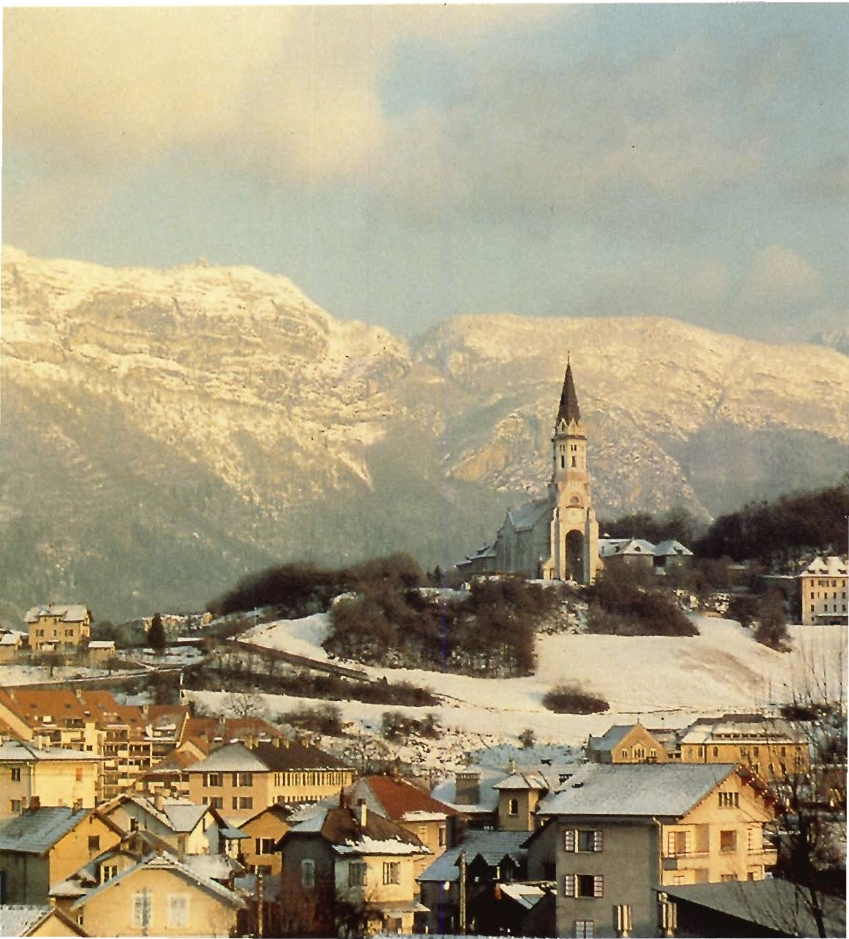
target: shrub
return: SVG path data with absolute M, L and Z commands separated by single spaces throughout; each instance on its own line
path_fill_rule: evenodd
M 543 703 L 546 708 L 557 713 L 580 714 L 600 713 L 609 710 L 609 703 L 601 697 L 585 691 L 575 684 L 560 684 L 547 691 L 543 698 Z
M 439 737 L 440 731 L 437 715 L 431 713 L 421 720 L 410 717 L 398 711 L 383 712 L 381 732 L 387 740 L 398 740 L 414 735 L 435 739 Z
M 341 710 L 337 705 L 325 704 L 314 707 L 305 706 L 281 715 L 281 720 L 291 726 L 330 736 L 339 736 L 343 735 Z
M 754 630 L 754 636 L 756 641 L 778 651 L 790 651 L 789 638 L 786 622 L 783 597 L 780 591 L 772 589 L 765 594 L 758 607 L 758 621 Z
M 631 571 L 622 564 L 603 571 L 590 593 L 591 598 L 588 611 L 588 632 L 592 633 L 631 636 L 689 636 L 698 635 L 698 629 L 685 615 L 674 601 L 638 572 Z

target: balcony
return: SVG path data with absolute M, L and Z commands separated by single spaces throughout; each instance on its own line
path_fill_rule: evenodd
M 664 855 L 662 859 L 663 869 L 668 871 L 691 870 L 703 869 L 709 867 L 710 855 L 709 851 L 692 851 L 688 853 L 677 853 L 673 855 Z

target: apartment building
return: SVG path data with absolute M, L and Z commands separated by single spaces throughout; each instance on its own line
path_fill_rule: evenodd
M 92 754 L 9 739 L 0 742 L 0 819 L 19 816 L 33 805 L 56 806 L 68 806 L 92 809 L 96 804 L 102 758 Z
M 816 557 L 803 572 L 799 575 L 802 613 L 802 624 L 807 625 L 837 623 L 847 623 L 847 559 L 835 556 Z
M 764 879 L 767 869 L 776 863 L 777 853 L 764 839 L 763 828 L 773 817 L 772 803 L 762 787 L 756 787 L 732 765 L 665 764 L 585 765 L 570 781 L 568 786 L 545 799 L 538 811 L 547 823 L 528 839 L 528 877 L 533 880 L 555 875 L 557 891 L 552 935 L 612 937 L 627 929 L 634 935 L 656 935 L 656 904 L 653 891 L 660 886 Z
M 74 651 L 89 640 L 91 635 L 91 613 L 84 604 L 47 604 L 33 607 L 25 614 L 25 622 L 28 628 L 30 648 L 34 651 L 40 651 L 45 645 L 49 645 L 59 651 Z
M 208 757 L 188 767 L 189 791 L 192 801 L 213 805 L 229 819 L 238 820 L 250 818 L 258 811 L 275 803 L 292 804 L 315 802 L 337 793 L 353 781 L 353 770 L 335 757 L 311 745 L 276 737 L 272 742 L 253 742 L 252 746 L 234 742 L 212 751 Z

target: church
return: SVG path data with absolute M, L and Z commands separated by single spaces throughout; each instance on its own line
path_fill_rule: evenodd
M 515 572 L 533 578 L 569 580 L 588 585 L 594 581 L 599 563 L 599 539 L 598 524 L 592 504 L 590 481 L 587 469 L 587 439 L 583 428 L 570 360 L 568 361 L 552 439 L 552 474 L 546 496 L 509 510 L 495 541 L 456 565 L 464 575 Z

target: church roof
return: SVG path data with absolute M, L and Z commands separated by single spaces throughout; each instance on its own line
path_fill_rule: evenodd
M 572 421 L 580 422 L 581 418 L 571 368 L 571 363 L 568 361 L 565 376 L 557 417 L 555 423 L 558 426 L 563 419 L 568 424 Z
M 553 505 L 548 497 L 522 504 L 517 508 L 508 509 L 507 516 L 515 531 L 533 528 L 542 517 L 551 511 Z

